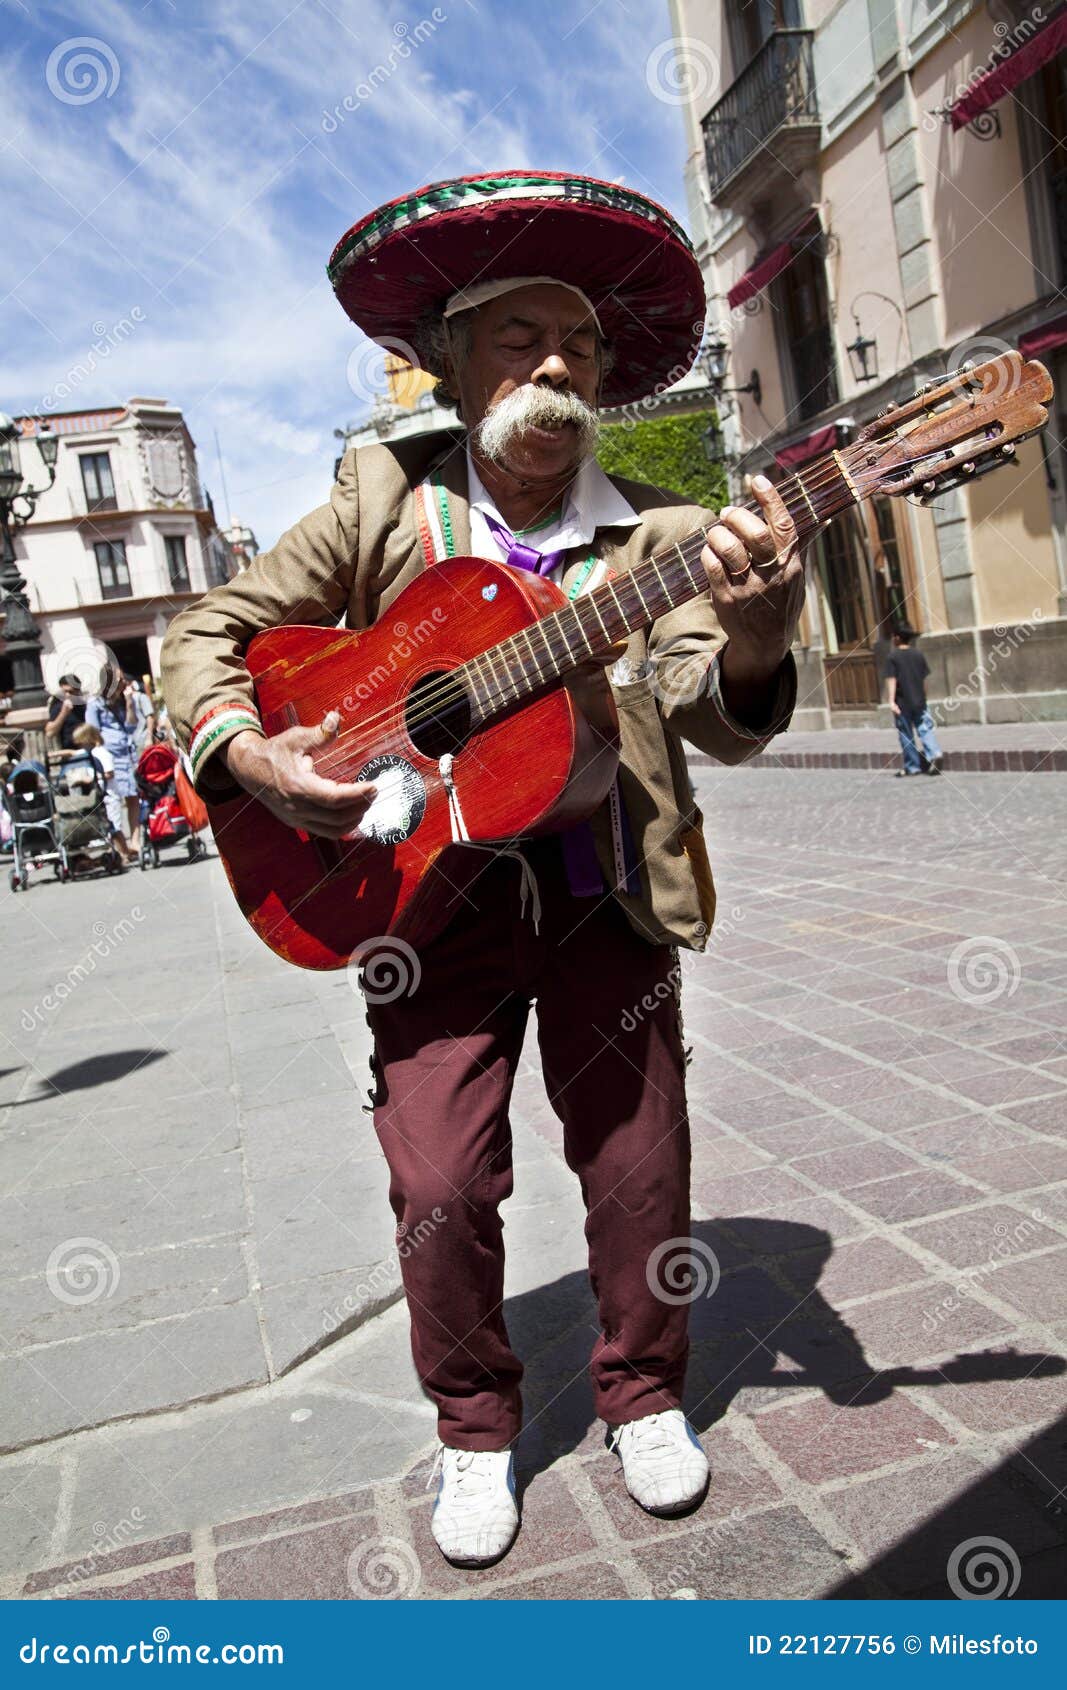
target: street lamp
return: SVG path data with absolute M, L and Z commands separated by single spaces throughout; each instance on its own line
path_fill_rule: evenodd
M 38 497 L 54 484 L 59 440 L 46 422 L 38 424 L 34 437 L 48 477 L 45 485 L 34 487 L 24 480 L 21 458 L 22 429 L 10 416 L 0 412 L 0 607 L 4 614 L 3 639 L 12 670 L 12 711 L 41 708 L 47 701 L 41 664 L 41 635 L 29 608 L 25 582 L 15 561 L 13 531 L 32 517 Z
M 701 439 L 705 455 L 709 463 L 722 463 L 725 458 L 725 441 L 723 432 L 717 418 L 715 416 L 702 432 Z
M 857 338 L 846 346 L 854 378 L 859 384 L 878 379 L 878 365 L 877 344 L 875 339 L 864 336 L 857 314 L 853 312 Z
M 762 402 L 762 389 L 758 370 L 754 369 L 750 372 L 749 382 L 743 386 L 727 387 L 725 383 L 730 357 L 730 347 L 723 336 L 715 334 L 706 341 L 700 355 L 700 361 L 704 369 L 708 384 L 716 398 L 720 398 L 725 394 L 751 394 L 758 408 Z

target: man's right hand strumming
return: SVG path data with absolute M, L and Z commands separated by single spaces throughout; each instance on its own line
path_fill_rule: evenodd
M 335 713 L 328 714 L 319 728 L 291 728 L 269 739 L 249 730 L 235 735 L 221 751 L 232 778 L 287 825 L 323 837 L 338 839 L 356 830 L 377 792 L 373 783 L 344 783 L 325 778 L 316 772 L 311 752 L 336 738 L 340 721 Z

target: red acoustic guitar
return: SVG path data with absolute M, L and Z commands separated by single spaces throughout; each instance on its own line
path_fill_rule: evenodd
M 469 843 L 487 844 L 561 830 L 591 815 L 613 784 L 617 762 L 578 712 L 562 681 L 585 660 L 707 590 L 701 532 L 571 602 L 553 582 L 483 559 L 457 557 L 428 570 L 393 601 L 387 621 L 363 632 L 290 625 L 256 635 L 246 652 L 266 733 L 318 723 L 330 709 L 341 712 L 340 735 L 314 756 L 318 772 L 343 781 L 374 781 L 378 792 L 357 836 L 336 843 L 296 832 L 247 795 L 208 806 L 215 838 L 240 907 L 260 937 L 278 954 L 304 967 L 332 970 L 370 953 L 389 935 L 415 944 L 438 926 L 477 857 Z M 803 540 L 835 515 L 869 496 L 913 493 L 926 501 L 995 467 L 1047 421 L 1052 385 L 1045 367 L 1011 352 L 932 384 L 904 404 L 891 406 L 847 445 L 778 484 Z M 408 631 L 398 656 L 398 626 Z

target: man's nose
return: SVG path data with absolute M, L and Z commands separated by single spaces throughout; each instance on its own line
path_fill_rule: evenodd
M 565 360 L 557 353 L 550 353 L 532 374 L 531 381 L 537 385 L 543 385 L 565 390 L 571 386 L 571 375 Z

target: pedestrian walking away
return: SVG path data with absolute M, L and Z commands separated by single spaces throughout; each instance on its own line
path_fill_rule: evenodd
M 926 698 L 925 682 L 930 672 L 925 656 L 915 648 L 916 632 L 909 624 L 900 624 L 893 632 L 893 646 L 886 664 L 888 702 L 893 712 L 902 751 L 903 767 L 897 778 L 916 776 L 922 774 L 939 775 L 942 753 Z

